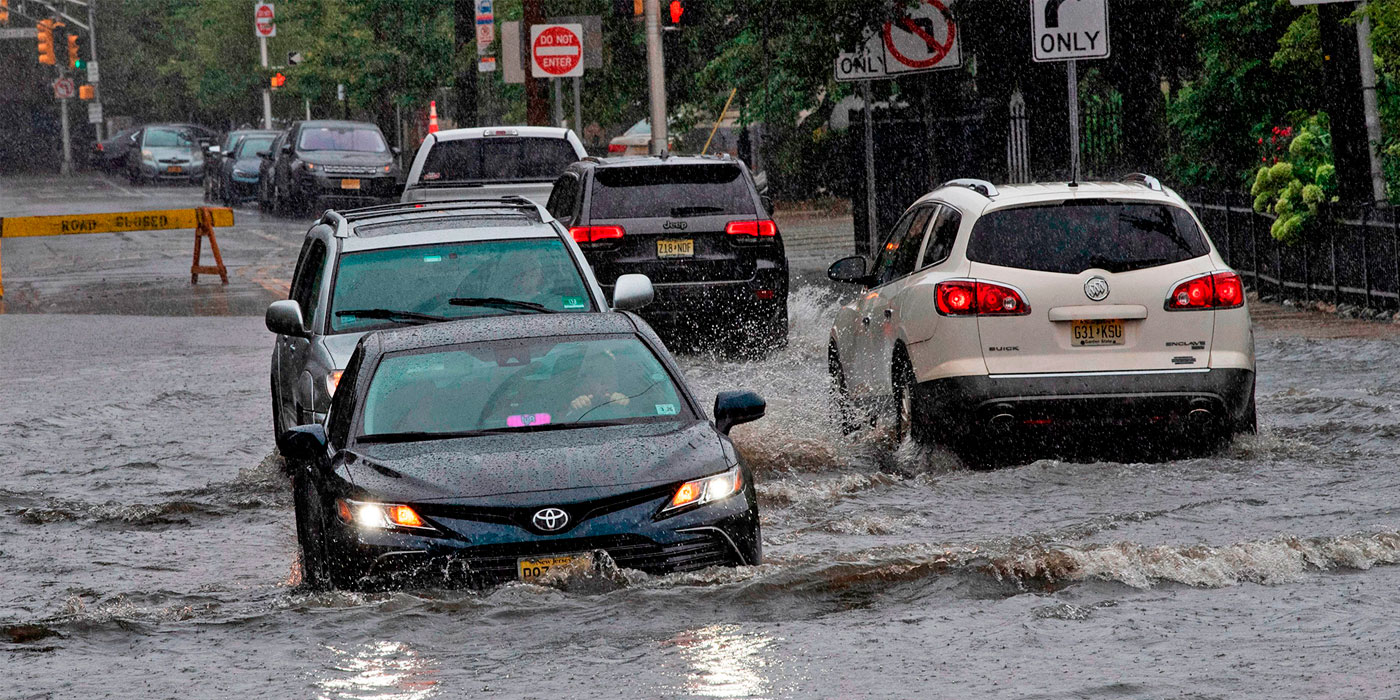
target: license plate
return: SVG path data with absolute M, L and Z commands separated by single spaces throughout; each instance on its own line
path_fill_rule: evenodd
M 184 169 L 180 166 L 169 166 L 165 169 L 167 173 L 182 173 Z
M 361 189 L 361 180 L 357 179 L 341 179 L 341 185 L 342 189 L 353 190 Z
M 1124 322 L 1120 320 L 1077 320 L 1072 322 L 1072 345 L 1079 347 L 1111 346 L 1124 344 Z
M 592 553 L 583 553 L 518 559 L 518 578 L 522 581 L 533 581 L 543 576 L 551 570 L 581 563 L 592 565 Z
M 657 240 L 657 254 L 659 258 L 690 257 L 694 257 L 694 243 L 693 239 L 686 239 L 682 240 Z

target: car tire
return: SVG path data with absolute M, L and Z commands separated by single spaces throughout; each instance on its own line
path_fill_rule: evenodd
M 1244 414 L 1237 422 L 1234 427 L 1235 434 L 1258 434 L 1257 405 L 1255 391 L 1252 387 L 1249 398 Z
M 829 394 L 829 404 L 832 422 L 836 425 L 843 435 L 850 435 L 858 431 L 861 426 L 857 412 L 848 393 L 844 372 L 834 339 L 828 346 Z
M 305 469 L 298 469 L 293 476 L 294 503 L 297 535 L 301 564 L 303 584 L 311 590 L 325 590 L 335 586 L 336 582 L 330 567 L 325 538 L 323 517 L 315 487 Z
M 896 352 L 892 370 L 894 425 L 894 447 L 898 448 L 907 438 L 920 445 L 931 444 L 932 438 L 928 424 L 917 415 L 915 396 L 915 387 L 916 381 L 910 360 L 901 346 Z

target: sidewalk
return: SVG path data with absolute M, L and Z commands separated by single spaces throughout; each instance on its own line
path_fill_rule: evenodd
M 790 268 L 803 271 L 824 270 L 837 259 L 854 254 L 854 238 L 851 214 L 832 214 L 821 211 L 784 211 L 780 209 L 774 214 L 783 238 Z

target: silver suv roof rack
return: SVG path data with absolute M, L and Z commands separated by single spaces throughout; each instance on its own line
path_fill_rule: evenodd
M 944 187 L 960 187 L 970 189 L 990 199 L 996 197 L 999 193 L 995 185 L 988 181 L 980 179 L 970 178 L 960 178 L 948 181 L 940 185 L 940 189 Z
M 464 212 L 476 209 L 515 209 L 542 222 L 553 220 L 543 207 L 528 198 L 517 195 L 505 195 L 490 199 L 470 199 L 396 203 L 345 210 L 327 210 L 321 220 L 336 227 L 336 237 L 349 237 L 348 224 L 355 221 L 399 214 L 416 213 Z
M 1121 182 L 1141 184 L 1151 190 L 1160 192 L 1164 189 L 1159 180 L 1153 176 L 1143 173 L 1132 173 L 1123 178 Z

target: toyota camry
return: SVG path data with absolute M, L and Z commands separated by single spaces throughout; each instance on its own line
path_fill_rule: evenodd
M 347 367 L 325 423 L 296 427 L 279 436 L 279 447 L 292 463 L 298 537 L 305 583 L 313 587 L 351 587 L 376 582 L 487 585 L 513 580 L 534 580 L 557 568 L 611 564 L 656 574 L 759 563 L 761 546 L 753 476 L 727 437 L 731 426 L 761 418 L 765 402 L 753 392 L 720 392 L 709 420 L 663 345 L 647 325 L 628 312 L 497 317 L 370 333 L 361 340 Z

